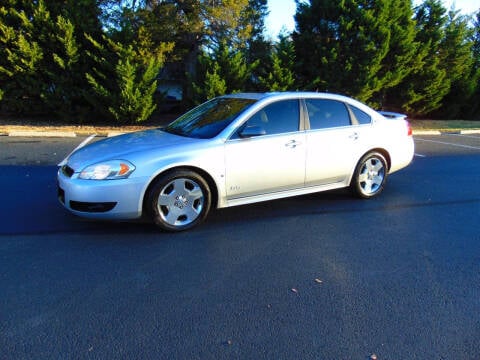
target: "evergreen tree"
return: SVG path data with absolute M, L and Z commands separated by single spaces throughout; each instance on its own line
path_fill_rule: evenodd
M 258 60 L 252 64 L 248 64 L 246 57 L 244 53 L 228 47 L 226 43 L 222 43 L 215 55 L 214 61 L 219 65 L 220 72 L 226 83 L 228 93 L 240 92 L 245 90 L 250 79 L 254 68 L 258 65 Z
M 292 34 L 297 56 L 297 68 L 302 88 L 344 93 L 366 101 L 373 99 L 376 94 L 396 85 L 407 75 L 410 70 L 414 52 L 412 50 L 413 24 L 409 18 L 411 13 L 407 5 L 391 0 L 345 0 L 340 2 L 332 0 L 312 0 L 308 2 L 297 2 L 296 23 L 296 31 Z M 397 22 L 401 23 L 397 26 L 393 26 Z
M 114 41 L 104 36 L 102 41 L 97 41 L 90 37 L 86 36 L 96 50 L 88 53 L 96 64 L 86 76 L 95 94 L 88 98 L 92 105 L 102 110 L 104 114 L 121 123 L 131 123 L 145 121 L 156 108 L 154 97 L 157 87 L 156 79 L 164 62 L 166 52 L 170 51 L 172 47 L 167 44 L 158 48 L 155 52 L 147 50 L 150 43 L 147 34 L 140 30 L 137 42 L 125 45 Z
M 476 14 L 474 18 L 473 25 L 472 47 L 473 63 L 472 72 L 471 76 L 475 84 L 475 88 L 474 91 L 465 107 L 464 112 L 468 118 L 480 120 L 480 55 L 480 9 Z
M 280 34 L 278 43 L 276 43 L 270 57 L 270 65 L 269 70 L 266 76 L 260 76 L 260 83 L 263 89 L 269 91 L 284 91 L 293 90 L 295 85 L 294 64 L 295 66 L 295 49 L 292 41 L 286 34 Z
M 199 59 L 199 64 L 200 68 L 197 72 L 199 75 L 193 84 L 194 94 L 194 102 L 199 103 L 211 98 L 213 93 L 216 96 L 228 93 L 233 93 L 240 92 L 245 90 L 251 78 L 251 75 L 255 67 L 258 66 L 258 61 L 248 65 L 244 52 L 232 50 L 226 43 L 222 43 L 213 53 L 203 53 Z M 212 87 L 215 91 L 211 91 Z
M 100 28 L 98 20 L 81 17 L 82 9 L 76 6 L 82 5 L 89 9 L 88 4 L 94 5 L 96 0 L 85 0 L 74 2 L 48 1 L 29 2 L 10 0 L 10 8 L 2 7 L 0 11 L 0 53 L 6 56 L 0 56 L 0 76 L 4 85 L 4 93 L 2 106 L 4 110 L 17 113 L 52 113 L 64 118 L 73 119 L 80 117 L 88 110 L 84 95 L 87 84 L 83 71 L 91 65 L 85 60 L 83 42 L 83 32 L 88 30 L 97 34 Z M 86 10 L 94 14 L 96 10 Z M 74 21 L 78 21 L 80 25 L 76 26 Z
M 389 103 L 394 104 L 396 108 L 400 108 L 408 113 L 412 116 L 423 116 L 437 109 L 441 106 L 441 102 L 450 89 L 450 80 L 448 79 L 446 70 L 441 65 L 442 42 L 445 36 L 445 25 L 447 20 L 446 11 L 439 0 L 425 0 L 420 6 L 416 8 L 414 19 L 416 23 L 416 29 L 417 29 L 415 41 L 420 44 L 417 53 L 417 58 L 422 61 L 421 67 L 413 69 L 409 76 L 405 78 L 401 85 L 390 94 Z
M 212 98 L 226 94 L 227 90 L 226 84 L 225 80 L 221 77 L 220 72 L 220 68 L 218 64 L 214 62 L 212 70 L 207 70 L 202 84 L 198 85 L 195 82 L 193 85 L 195 95 L 198 103 L 200 103 L 208 99 L 212 99 Z
M 411 72 L 422 67 L 422 59 L 418 57 L 419 44 L 415 39 L 416 33 L 415 22 L 413 18 L 413 11 L 411 1 L 392 1 L 389 3 L 390 39 L 388 53 L 382 61 L 381 67 L 377 75 L 379 79 L 382 79 L 380 89 L 373 97 L 370 102 L 379 108 L 389 108 L 391 105 L 388 98 L 388 94 L 395 96 L 397 87 Z
M 441 67 L 444 69 L 451 84 L 449 92 L 442 101 L 443 105 L 436 113 L 443 119 L 448 118 L 452 119 L 462 117 L 462 111 L 470 97 L 474 93 L 477 79 L 474 72 L 474 60 L 472 51 L 473 45 L 473 30 L 469 25 L 469 18 L 465 16 L 459 16 L 459 12 L 452 9 L 448 12 L 445 30 L 445 35 L 441 44 Z
M 64 97 L 69 95 L 63 93 L 59 84 L 62 80 L 55 71 L 61 66 L 71 68 L 78 58 L 75 40 L 72 35 L 72 24 L 66 19 L 59 15 L 55 21 L 52 17 L 44 2 L 40 0 L 37 5 L 33 4 L 21 10 L 11 7 L 8 11 L 2 7 L 1 14 L 10 18 L 5 22 L 13 25 L 0 24 L 0 41 L 6 56 L 0 69 L 3 75 L 6 75 L 4 92 L 5 100 L 4 108 L 8 111 L 19 112 L 45 112 L 49 110 L 57 112 L 62 110 L 53 105 L 54 99 L 59 96 Z
M 252 37 L 253 26 L 249 22 L 245 21 L 246 15 L 248 11 L 249 0 L 203 0 L 203 17 L 206 28 L 206 36 L 207 40 L 206 45 L 209 51 L 213 51 L 223 46 L 233 49 L 240 50 L 246 49 L 248 41 Z
M 170 43 L 175 45 L 172 51 L 166 55 L 166 71 L 163 75 L 169 79 L 181 82 L 182 84 L 184 97 L 191 98 L 191 86 L 189 86 L 189 79 L 196 77 L 197 62 L 201 46 L 204 41 L 205 31 L 205 24 L 202 17 L 203 11 L 203 7 L 200 1 L 196 0 L 172 1 L 167 2 L 166 1 L 149 1 L 148 7 L 138 11 L 138 20 L 140 24 L 146 28 L 151 35 L 152 43 L 157 46 L 162 43 Z
M 44 69 L 45 61 L 45 54 L 40 41 L 46 36 L 48 37 L 51 31 L 41 33 L 38 28 L 39 23 L 49 23 L 53 29 L 48 10 L 47 10 L 43 1 L 39 1 L 38 6 L 31 4 L 22 9 L 23 3 L 12 1 L 10 7 L 0 7 L 0 78 L 2 85 L 2 107 L 4 111 L 22 114 L 32 114 L 47 111 L 42 101 L 49 90 Z
M 243 21 L 251 24 L 252 28 L 251 37 L 247 41 L 246 57 L 247 63 L 251 64 L 257 62 L 259 63 L 254 69 L 246 91 L 254 90 L 257 91 L 262 90 L 259 78 L 267 76 L 270 59 L 273 49 L 271 42 L 265 38 L 265 19 L 269 13 L 267 4 L 267 0 L 249 0 L 248 10 L 243 17 Z

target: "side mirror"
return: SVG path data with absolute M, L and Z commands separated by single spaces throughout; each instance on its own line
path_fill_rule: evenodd
M 260 126 L 246 126 L 239 134 L 239 136 L 242 138 L 247 138 L 259 136 L 266 135 L 266 133 L 265 129 Z

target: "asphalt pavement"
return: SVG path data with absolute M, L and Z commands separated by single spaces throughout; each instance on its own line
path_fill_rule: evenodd
M 409 167 L 389 177 L 384 193 L 378 198 L 366 201 L 354 199 L 344 190 L 214 211 L 202 226 L 180 234 L 161 233 L 148 223 L 98 222 L 81 219 L 66 212 L 56 201 L 55 165 L 83 139 L 0 137 L 0 185 L 3 190 L 0 212 L 0 359 L 105 358 L 200 359 L 369 359 L 374 355 L 379 359 L 480 359 L 480 202 L 480 136 L 473 134 L 445 134 L 440 136 L 416 135 L 416 157 Z

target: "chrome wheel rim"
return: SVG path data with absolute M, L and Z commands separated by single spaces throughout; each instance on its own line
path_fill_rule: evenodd
M 385 168 L 383 162 L 379 158 L 375 157 L 371 157 L 365 161 L 360 171 L 358 179 L 359 186 L 362 192 L 366 195 L 372 195 L 381 189 L 385 176 Z
M 184 178 L 179 178 L 171 181 L 164 186 L 161 191 L 158 198 L 157 206 L 159 214 L 163 221 L 172 226 L 182 226 L 190 224 L 196 220 L 200 215 L 202 211 L 204 203 L 204 195 L 202 190 L 198 183 L 190 179 Z

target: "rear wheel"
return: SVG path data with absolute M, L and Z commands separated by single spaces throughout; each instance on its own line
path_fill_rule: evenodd
M 176 232 L 189 229 L 201 223 L 206 217 L 209 211 L 211 204 L 211 193 L 207 182 L 198 174 L 192 171 L 186 170 L 175 170 L 165 174 L 156 180 L 148 193 L 146 206 L 155 224 L 164 230 Z
M 363 157 L 359 162 L 353 176 L 350 187 L 355 195 L 361 198 L 371 198 L 381 193 L 385 185 L 388 171 L 387 164 L 384 156 L 377 152 L 370 152 Z

